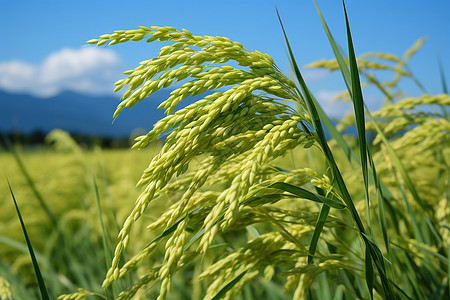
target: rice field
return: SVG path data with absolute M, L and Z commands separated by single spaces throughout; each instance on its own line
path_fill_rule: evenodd
M 153 26 L 103 35 L 87 43 L 97 46 L 146 41 L 150 43 L 169 42 L 156 57 L 142 61 L 136 69 L 125 72 L 126 77 L 116 83 L 115 91 L 123 93 L 123 101 L 116 110 L 115 117 L 125 108 L 133 108 L 151 94 L 178 81 L 184 81 L 159 108 L 166 109 L 166 117 L 157 122 L 149 133 L 137 138 L 132 150 L 81 149 L 66 132 L 54 131 L 47 136 L 50 144 L 46 149 L 30 151 L 14 148 L 0 153 L 0 161 L 12 186 L 1 185 L 1 217 L 4 225 L 0 230 L 0 298 L 5 299 L 159 299 L 448 299 L 450 295 L 450 185 L 449 178 L 450 138 L 449 97 L 443 74 L 442 94 L 410 96 L 401 83 L 406 80 L 422 87 L 407 63 L 425 41 L 420 39 L 401 56 L 383 53 L 356 54 L 347 18 L 346 55 L 338 45 L 318 11 L 336 58 L 316 62 L 307 66 L 341 73 L 346 87 L 339 100 L 352 102 L 353 111 L 334 126 L 305 83 L 283 28 L 294 77 L 285 76 L 268 54 L 246 49 L 243 45 L 223 37 L 197 36 L 187 30 Z M 365 105 L 362 89 L 369 86 L 377 89 L 383 99 L 382 109 L 370 112 Z M 39 267 L 32 261 L 11 198 L 18 202 Z M 187 97 L 211 91 L 201 100 L 180 109 L 177 105 Z M 342 129 L 354 126 L 357 136 L 342 135 Z M 387 71 L 392 77 L 377 77 L 380 71 Z

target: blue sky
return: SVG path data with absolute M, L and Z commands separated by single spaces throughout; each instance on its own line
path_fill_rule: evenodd
M 0 13 L 0 89 L 21 93 L 30 93 L 44 97 L 54 95 L 62 90 L 69 89 L 84 93 L 107 94 L 113 89 L 112 83 L 121 77 L 121 72 L 135 67 L 139 62 L 155 55 L 160 44 L 131 43 L 105 48 L 82 47 L 85 41 L 119 29 L 133 29 L 139 26 L 170 26 L 189 29 L 195 35 L 226 36 L 241 43 L 250 50 L 258 50 L 270 54 L 283 71 L 290 72 L 281 30 L 274 10 L 277 5 L 298 61 L 302 65 L 333 56 L 312 0 L 241 1 L 87 1 L 83 0 L 73 1 L 3 1 Z M 423 48 L 411 61 L 410 67 L 431 93 L 441 93 L 437 63 L 437 56 L 441 57 L 445 70 L 450 78 L 450 0 L 434 1 L 389 1 L 385 0 L 373 1 L 350 0 L 346 2 L 357 55 L 371 51 L 383 51 L 400 55 L 420 37 L 427 37 L 428 41 Z M 332 106 L 329 101 L 337 92 L 343 90 L 344 86 L 339 76 L 316 71 L 304 71 L 307 81 L 324 105 Z M 335 37 L 345 50 L 346 43 L 342 3 L 337 0 L 317 1 Z

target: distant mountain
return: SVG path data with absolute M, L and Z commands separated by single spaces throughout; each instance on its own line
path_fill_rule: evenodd
M 68 91 L 50 98 L 40 98 L 23 94 L 16 94 L 0 91 L 0 131 L 7 132 L 18 130 L 25 134 L 38 130 L 47 133 L 54 129 L 59 128 L 74 133 L 115 137 L 128 137 L 134 129 L 139 128 L 150 130 L 155 122 L 164 116 L 164 109 L 156 109 L 159 104 L 170 96 L 171 90 L 161 90 L 137 104 L 131 109 L 124 109 L 114 122 L 112 117 L 117 105 L 121 102 L 118 98 L 105 96 L 101 97 L 83 95 Z M 198 96 L 186 100 L 183 106 L 202 98 Z
M 67 91 L 50 98 L 40 98 L 23 94 L 14 94 L 0 91 L 0 132 L 10 132 L 18 130 L 24 134 L 29 134 L 38 130 L 47 133 L 56 128 L 62 129 L 74 133 L 115 138 L 124 137 L 129 137 L 134 129 L 150 130 L 155 122 L 164 117 L 164 110 L 156 107 L 163 101 L 169 97 L 172 90 L 161 90 L 135 105 L 132 109 L 124 109 L 114 122 L 112 116 L 121 99 L 113 97 L 101 97 L 89 96 Z M 179 106 L 183 107 L 202 98 L 202 96 L 195 96 L 184 100 Z M 348 128 L 346 134 L 356 135 L 356 128 Z M 327 138 L 331 137 L 326 132 Z

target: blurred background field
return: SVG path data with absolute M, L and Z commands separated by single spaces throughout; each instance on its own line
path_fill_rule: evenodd
M 155 144 L 143 150 L 131 150 L 127 148 L 105 149 L 92 145 L 87 149 L 81 147 L 65 132 L 57 130 L 50 134 L 54 143 L 31 147 L 16 146 L 14 151 L 3 148 L 0 152 L 0 164 L 10 183 L 19 206 L 50 293 L 53 297 L 76 290 L 80 287 L 101 293 L 101 285 L 107 270 L 102 228 L 97 204 L 100 204 L 109 245 L 113 244 L 124 219 L 132 208 L 141 191 L 136 185 L 147 163 L 160 146 Z M 38 299 L 38 289 L 30 257 L 8 188 L 6 180 L 0 185 L 0 218 L 2 222 L 0 229 L 0 277 L 7 280 L 13 299 Z M 144 217 L 149 220 L 140 223 L 134 230 L 134 238 L 130 244 L 130 253 L 136 252 L 143 245 L 139 237 L 141 232 L 147 239 L 157 234 L 145 229 L 146 223 L 156 219 L 170 204 L 170 195 L 154 202 Z M 170 299 L 191 299 L 196 289 L 188 286 L 192 277 L 190 269 L 178 275 L 175 283 L 180 289 L 175 289 Z M 293 152 L 278 162 L 281 167 L 292 168 L 295 163 L 297 167 L 311 163 L 312 156 L 308 157 L 302 150 Z M 322 161 L 312 162 L 319 170 L 325 166 Z M 153 261 L 163 257 L 163 252 L 158 252 L 152 257 Z M 201 291 L 202 287 L 198 287 L 197 294 Z M 243 238 L 248 234 L 243 232 Z
M 113 247 L 119 229 L 141 191 L 136 185 L 145 166 L 160 146 L 155 144 L 144 150 L 116 149 L 103 149 L 98 146 L 82 148 L 65 132 L 57 130 L 49 135 L 54 143 L 43 145 L 39 148 L 15 147 L 15 151 L 1 150 L 0 155 L 0 166 L 4 169 L 18 202 L 49 291 L 52 297 L 75 291 L 80 287 L 102 294 L 101 283 L 104 278 L 111 253 L 105 251 L 104 235 L 108 245 Z M 0 229 L 0 277 L 7 281 L 7 286 L 14 299 L 38 299 L 38 289 L 28 252 L 5 180 L 0 186 L 0 218 L 2 222 Z M 252 233 L 243 229 L 220 237 L 207 255 L 177 273 L 169 299 L 201 299 L 207 286 L 197 278 L 199 272 L 228 247 L 245 244 L 246 240 L 252 238 Z M 447 182 L 431 167 L 415 173 L 416 165 L 410 164 L 407 156 L 401 158 L 411 173 L 414 182 L 423 182 L 417 186 L 420 194 L 428 204 L 432 205 L 435 213 L 434 220 L 440 220 L 442 226 L 448 223 L 449 212 L 442 197 Z M 143 222 L 137 223 L 127 253 L 134 253 L 143 247 L 150 238 L 157 236 L 158 232 L 149 231 L 145 227 L 160 216 L 175 200 L 177 196 L 166 195 L 151 203 L 151 207 L 145 213 Z M 311 168 L 320 174 L 326 173 L 326 165 L 317 149 L 307 151 L 296 149 L 274 162 L 276 166 L 289 169 Z M 329 141 L 344 176 L 350 187 L 355 204 L 365 220 L 365 203 L 362 179 L 334 142 Z M 244 299 L 254 299 L 258 292 L 263 299 L 288 299 L 292 297 L 284 291 L 282 281 L 268 281 L 260 278 L 251 283 L 240 297 Z M 415 240 L 410 245 L 398 235 L 412 234 L 404 204 L 395 201 L 388 210 L 397 214 L 399 224 L 388 223 L 391 241 L 399 246 L 409 247 L 409 251 L 418 251 Z M 149 260 L 143 261 L 139 267 L 121 282 L 123 289 L 165 256 L 161 245 Z M 316 211 L 315 206 L 303 201 L 278 203 L 276 207 L 290 209 L 296 207 L 298 211 Z M 390 170 L 380 167 L 379 171 L 388 187 L 400 197 L 398 185 Z M 352 231 L 341 229 L 340 238 L 352 248 L 357 249 Z M 146 299 L 157 296 L 157 286 L 150 289 L 144 289 L 135 299 Z M 350 216 L 336 212 L 329 218 L 339 217 L 342 227 L 351 224 Z M 417 218 L 423 221 L 421 209 L 415 202 L 411 204 Z M 270 225 L 262 223 L 257 226 L 260 233 L 270 230 Z M 440 249 L 426 244 L 418 244 L 444 256 Z M 355 147 L 357 142 L 353 136 L 346 136 L 347 142 Z M 321 274 L 316 283 L 322 286 L 328 281 Z M 400 247 L 393 252 L 401 258 L 405 250 Z M 444 151 L 444 160 L 448 166 L 448 146 Z M 384 161 L 385 156 L 375 156 L 378 162 Z M 441 246 L 430 236 L 428 242 Z M 104 223 L 105 235 L 101 226 L 100 214 Z M 430 187 L 440 185 L 443 189 L 437 190 Z M 311 215 L 310 226 L 314 224 L 315 218 Z M 444 229 L 443 236 L 448 241 L 448 234 Z M 101 299 L 94 295 L 87 299 Z M 382 235 L 375 226 L 377 236 Z M 329 293 L 334 294 L 331 283 Z M 329 240 L 330 236 L 324 234 L 324 239 Z M 195 161 L 190 167 L 196 169 Z
M 88 149 L 80 147 L 67 132 L 56 130 L 49 135 L 53 143 L 42 144 L 38 147 L 26 147 L 16 144 L 13 151 L 2 148 L 0 152 L 0 164 L 10 183 L 19 206 L 51 296 L 55 297 L 64 293 L 73 292 L 80 287 L 101 293 L 101 284 L 106 273 L 107 256 L 104 247 L 103 235 L 97 203 L 101 205 L 101 211 L 109 245 L 113 244 L 122 223 L 142 190 L 136 184 L 148 162 L 160 146 L 155 144 L 143 150 L 131 150 L 127 148 L 105 149 L 91 145 Z M 0 277 L 7 280 L 13 299 L 39 299 L 38 289 L 30 257 L 8 188 L 6 180 L 0 185 L 0 218 L 2 222 L 0 229 Z M 146 223 L 156 219 L 171 203 L 169 195 L 154 202 L 144 216 L 147 220 L 136 226 L 129 251 L 133 253 L 144 245 L 139 238 L 140 232 L 146 239 L 157 234 L 145 229 Z M 191 299 L 196 291 L 198 298 L 203 287 L 192 285 L 193 270 L 189 269 L 176 276 L 175 285 L 180 287 L 171 294 L 170 299 Z M 312 165 L 319 170 L 324 169 L 324 162 L 316 159 L 317 155 L 306 156 L 306 152 L 300 149 L 277 161 L 280 167 L 291 168 Z M 244 231 L 241 238 L 235 234 L 230 240 L 243 239 L 249 234 Z M 152 258 L 153 261 L 164 256 L 163 252 L 156 252 Z
M 58 148 L 42 146 L 37 149 L 23 149 L 17 153 L 26 171 L 20 167 L 13 152 L 0 151 L 0 164 L 10 182 L 24 219 L 51 293 L 55 297 L 61 293 L 76 290 L 80 285 L 97 291 L 106 271 L 106 260 L 103 249 L 102 236 L 96 192 L 103 211 L 104 221 L 109 237 L 113 241 L 119 226 L 139 194 L 139 190 L 135 186 L 145 165 L 155 150 L 133 151 L 126 149 L 102 149 L 98 147 L 88 150 L 84 150 L 71 140 L 67 133 L 59 132 L 65 142 L 70 143 Z M 0 186 L 0 217 L 2 224 L 0 231 L 0 274 L 10 282 L 13 294 L 19 299 L 32 299 L 36 297 L 37 288 L 30 258 L 5 179 Z M 31 182 L 27 180 L 28 175 Z M 56 220 L 56 224 L 51 223 Z

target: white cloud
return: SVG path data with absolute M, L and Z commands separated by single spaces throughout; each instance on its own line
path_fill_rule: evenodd
M 47 97 L 55 95 L 60 92 L 66 90 L 90 94 L 101 94 L 110 93 L 113 89 L 113 83 L 121 77 L 121 60 L 115 52 L 109 49 L 95 48 L 86 48 L 88 47 L 75 50 L 68 48 L 52 53 L 39 65 L 35 65 L 21 61 L 0 62 L 0 89 L 12 92 L 21 92 L 30 93 L 42 97 Z
M 329 71 L 321 69 L 302 69 L 301 72 L 302 76 L 307 83 L 316 82 L 322 81 L 327 79 L 330 73 Z M 285 74 L 290 76 L 287 76 L 292 79 L 292 78 L 296 78 L 296 76 L 292 68 L 289 68 L 288 73 Z
M 330 73 L 328 70 L 322 69 L 306 69 L 302 71 L 302 74 L 305 80 L 310 82 L 313 81 L 318 81 L 326 79 Z
M 341 101 L 335 101 L 336 96 L 343 91 L 339 91 L 319 90 L 315 95 L 318 101 L 321 105 L 327 115 L 330 117 L 339 119 L 343 117 L 350 108 L 350 103 L 344 103 Z

